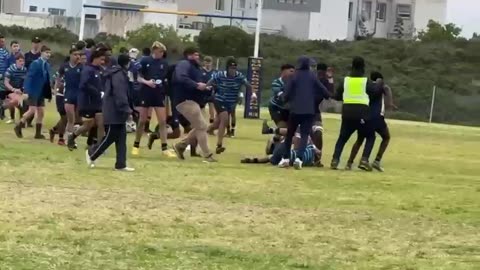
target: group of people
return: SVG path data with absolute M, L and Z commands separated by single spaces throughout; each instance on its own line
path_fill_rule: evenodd
M 139 57 L 139 50 L 134 48 L 129 50 L 123 49 L 118 57 L 113 57 L 111 48 L 107 44 L 97 43 L 90 39 L 73 44 L 69 56 L 54 75 L 50 64 L 51 50 L 37 38 L 32 39 L 34 46 L 31 52 L 37 57 L 29 57 L 30 61 L 25 65 L 25 55 L 18 49 L 13 49 L 16 43 L 12 41 L 12 49 L 10 53 L 5 47 L 5 37 L 0 36 L 0 73 L 4 75 L 0 84 L 6 88 L 2 93 L 2 109 L 10 110 L 18 109 L 21 113 L 20 119 L 15 123 L 14 131 L 17 137 L 22 138 L 24 128 L 28 127 L 30 119 L 35 118 L 35 139 L 47 139 L 42 133 L 45 100 L 55 99 L 59 119 L 55 126 L 49 129 L 49 138 L 52 143 L 58 135 L 58 144 L 67 146 L 70 151 L 77 149 L 76 139 L 80 136 L 87 136 L 86 161 L 90 167 L 94 167 L 96 161 L 106 150 L 109 146 L 115 143 L 117 156 L 115 169 L 123 171 L 135 170 L 127 166 L 127 127 L 135 126 L 135 138 L 131 153 L 134 157 L 140 155 L 141 140 L 145 132 L 149 133 L 148 148 L 152 149 L 154 142 L 160 138 L 163 156 L 184 159 L 186 150 L 191 148 L 191 156 L 201 156 L 195 151 L 199 146 L 205 162 L 217 162 L 208 146 L 208 133 L 212 134 L 217 131 L 218 140 L 215 154 L 222 154 L 226 149 L 223 143 L 224 136 L 234 136 L 236 123 L 235 110 L 243 86 L 250 87 L 246 77 L 238 71 L 238 64 L 234 58 L 230 58 L 227 62 L 225 71 L 214 71 L 211 57 L 205 57 L 202 64 L 197 48 L 187 48 L 182 59 L 172 66 L 167 60 L 167 47 L 157 40 L 150 48 L 143 49 L 143 56 Z M 154 111 L 158 125 L 153 132 L 149 132 L 149 122 Z M 184 138 L 177 143 L 169 147 L 168 140 L 181 137 L 180 124 L 185 132 Z M 208 117 L 204 117 L 204 109 L 208 104 L 209 110 Z M 256 100 L 256 94 L 252 93 L 252 100 Z M 14 112 L 11 121 L 15 121 Z
M 312 59 L 304 56 L 299 58 L 297 67 L 289 64 L 281 66 L 281 76 L 272 82 L 272 97 L 269 104 L 269 110 L 271 118 L 276 124 L 275 128 L 270 127 L 265 120 L 262 129 L 262 134 L 273 134 L 272 138 L 267 142 L 266 157 L 242 159 L 242 163 L 269 163 L 284 168 L 292 166 L 299 170 L 304 166 L 316 166 L 323 167 L 321 161 L 323 146 L 323 127 L 320 106 L 324 100 L 333 99 L 343 102 L 341 127 L 339 136 L 335 145 L 331 166 L 334 171 L 338 169 L 343 148 L 353 134 L 357 132 L 357 140 L 353 147 L 346 166 L 346 170 L 351 170 L 357 154 L 365 140 L 365 147 L 359 165 L 360 169 L 368 171 L 375 169 L 384 172 L 381 161 L 390 141 L 390 133 L 384 117 L 385 108 L 397 108 L 393 103 L 391 88 L 384 83 L 382 74 L 376 71 L 371 73 L 369 79 L 365 74 L 365 60 L 359 56 L 353 59 L 351 73 L 339 83 L 336 89 L 333 77 L 333 69 L 322 63 L 316 64 L 316 72 L 312 70 Z M 383 138 L 378 153 L 373 163 L 369 161 L 376 137 L 375 132 Z

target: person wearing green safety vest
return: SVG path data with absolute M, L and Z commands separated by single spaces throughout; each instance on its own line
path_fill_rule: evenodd
M 335 94 L 335 99 L 339 101 L 343 101 L 342 116 L 342 120 L 340 134 L 336 143 L 334 153 L 331 164 L 331 168 L 335 170 L 338 169 L 343 148 L 350 138 L 352 134 L 356 131 L 360 137 L 366 138 L 366 142 L 359 168 L 368 171 L 372 170 L 369 160 L 375 141 L 375 132 L 370 120 L 370 111 L 369 104 L 371 99 L 383 94 L 383 82 L 379 79 L 376 84 L 369 80 L 365 75 L 365 60 L 360 57 L 355 57 L 352 62 L 352 70 L 350 76 L 345 77 L 339 85 Z

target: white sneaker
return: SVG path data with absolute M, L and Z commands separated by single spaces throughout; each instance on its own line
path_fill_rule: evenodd
M 6 124 L 12 124 L 15 122 L 11 119 L 10 119 L 6 121 Z
M 85 153 L 85 157 L 87 165 L 90 168 L 95 168 L 95 164 L 94 161 L 91 160 L 88 149 L 87 149 Z
M 301 170 L 303 165 L 303 162 L 298 158 L 296 158 L 294 162 L 294 168 L 297 170 Z
M 119 169 L 115 169 L 116 171 L 129 172 L 134 172 L 135 170 L 134 168 L 126 167 L 125 168 Z
M 278 165 L 279 168 L 286 168 L 290 166 L 290 160 L 288 159 L 282 159 Z

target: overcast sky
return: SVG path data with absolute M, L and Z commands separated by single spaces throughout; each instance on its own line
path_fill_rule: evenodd
M 468 38 L 470 38 L 474 32 L 480 33 L 480 0 L 448 0 L 448 20 L 458 25 L 463 28 L 462 35 Z

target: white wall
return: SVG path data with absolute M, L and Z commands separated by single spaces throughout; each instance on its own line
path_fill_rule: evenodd
M 309 38 L 310 14 L 309 12 L 286 11 L 265 9 L 264 8 L 262 16 L 262 28 L 265 28 L 275 30 L 282 31 L 282 34 L 292 39 L 305 40 Z
M 441 24 L 445 24 L 447 21 L 447 0 L 417 0 L 416 3 L 414 18 L 414 22 L 416 30 L 419 31 L 425 29 L 430 19 L 440 22 Z
M 348 12 L 349 0 L 322 0 L 321 12 L 310 13 L 310 18 L 308 39 L 314 39 L 331 40 L 331 41 L 348 39 L 348 29 L 349 25 L 348 18 Z
M 146 23 L 161 24 L 167 26 L 173 26 L 176 30 L 177 24 L 177 15 L 170 14 L 148 13 L 144 13 L 143 20 L 144 23 Z M 163 3 L 156 1 L 149 1 L 148 4 L 148 8 L 153 9 L 175 10 L 175 11 L 179 10 L 176 3 Z
M 37 6 L 37 13 L 48 14 L 48 8 L 66 9 L 66 16 L 73 17 L 79 17 L 81 12 L 82 0 L 18 0 L 22 2 L 22 12 L 29 13 L 29 6 Z M 87 14 L 96 14 L 98 19 L 100 15 L 100 9 L 90 9 L 85 10 Z M 97 5 L 101 5 L 102 0 L 87 0 L 87 4 Z

